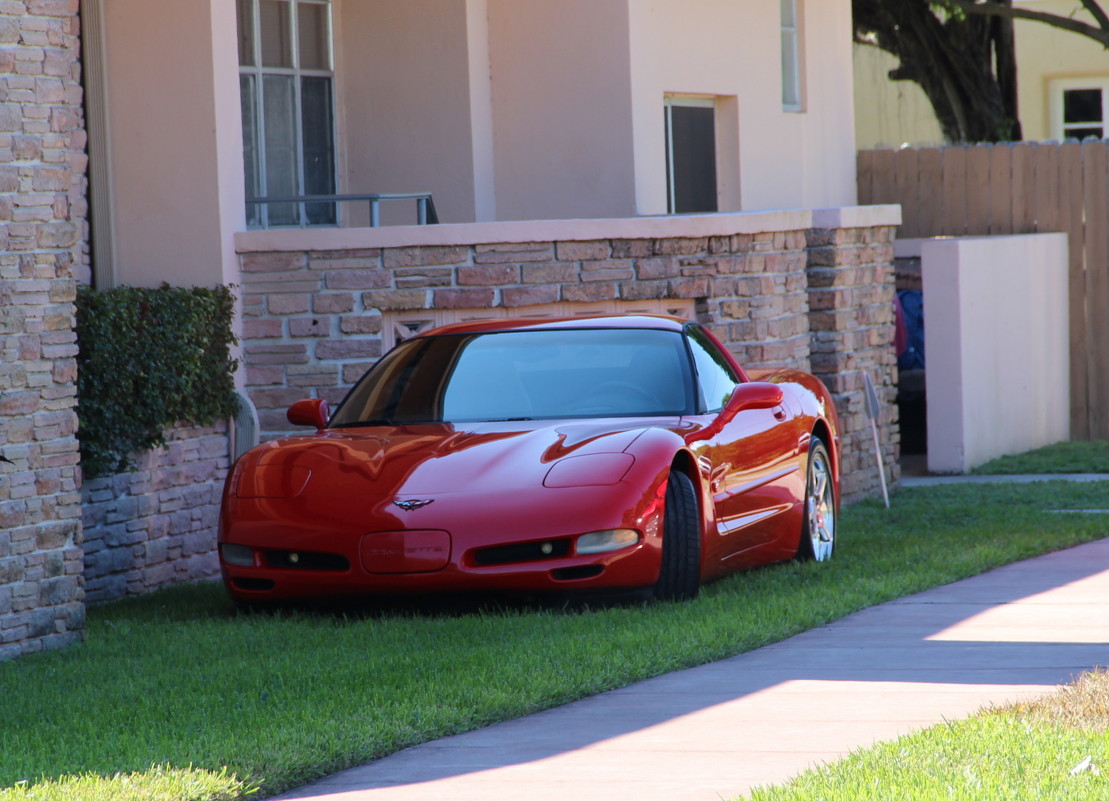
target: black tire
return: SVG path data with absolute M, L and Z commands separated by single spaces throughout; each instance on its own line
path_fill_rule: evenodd
M 814 436 L 810 443 L 807 469 L 803 519 L 796 559 L 803 561 L 829 561 L 834 553 L 837 533 L 836 504 L 832 467 L 827 447 L 821 438 Z
M 662 555 L 660 575 L 654 594 L 657 599 L 678 601 L 691 600 L 697 596 L 700 586 L 700 563 L 701 557 L 700 514 L 695 488 L 689 476 L 677 470 L 672 470 L 668 479 L 665 500 Z

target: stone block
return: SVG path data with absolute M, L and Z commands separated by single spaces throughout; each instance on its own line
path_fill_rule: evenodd
M 495 292 L 493 288 L 469 288 L 465 289 L 442 289 L 434 290 L 432 307 L 442 309 L 451 309 L 486 308 L 494 305 Z
M 401 267 L 426 266 L 436 266 L 466 264 L 470 262 L 470 251 L 468 247 L 432 247 L 412 247 L 390 248 L 383 251 L 383 261 L 385 268 L 390 269 Z
M 459 286 L 502 286 L 506 284 L 516 284 L 520 282 L 520 266 L 512 264 L 497 265 L 464 266 L 457 268 L 457 282 Z
M 577 241 L 556 243 L 555 250 L 556 259 L 560 261 L 583 261 L 609 259 L 612 255 L 612 244 L 607 240 L 596 240 L 594 241 Z

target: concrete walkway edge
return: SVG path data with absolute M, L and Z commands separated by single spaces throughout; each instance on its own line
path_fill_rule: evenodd
M 715 801 L 735 797 L 760 784 L 783 782 L 807 768 L 838 759 L 853 750 L 997 704 L 1041 694 L 1091 668 L 1109 665 L 1109 538 L 996 569 L 988 573 L 871 608 L 779 643 L 725 660 L 655 678 L 531 716 L 425 744 L 343 772 L 280 797 L 334 801 L 520 801 L 601 801 Z

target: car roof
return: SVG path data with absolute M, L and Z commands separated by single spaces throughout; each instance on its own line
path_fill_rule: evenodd
M 650 329 L 676 331 L 680 332 L 687 321 L 677 317 L 658 315 L 598 315 L 554 318 L 512 318 L 472 321 L 449 324 L 422 332 L 417 337 L 432 336 L 448 334 L 502 332 L 526 330 L 609 329 Z

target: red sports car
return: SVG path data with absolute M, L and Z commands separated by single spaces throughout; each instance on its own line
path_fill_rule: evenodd
M 799 371 L 783 370 L 748 376 L 714 337 L 698 324 L 667 317 L 617 316 L 552 320 L 511 320 L 457 324 L 425 332 L 398 345 L 369 370 L 332 415 L 323 400 L 298 401 L 287 413 L 293 423 L 314 426 L 316 432 L 261 444 L 241 457 L 228 475 L 221 509 L 219 547 L 224 580 L 232 598 L 247 602 L 341 595 L 471 590 L 545 591 L 646 589 L 662 599 L 692 599 L 703 582 L 744 567 L 797 557 L 822 561 L 831 558 L 835 545 L 839 466 L 837 418 L 829 394 L 819 380 Z

